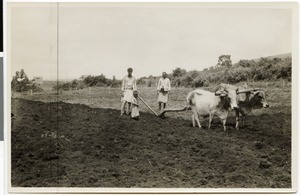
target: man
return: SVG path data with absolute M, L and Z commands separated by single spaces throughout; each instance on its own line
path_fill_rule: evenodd
M 167 76 L 166 72 L 163 72 L 162 74 L 162 78 L 160 78 L 158 83 L 157 90 L 158 97 L 157 97 L 159 105 L 159 110 L 162 110 L 162 103 L 163 105 L 163 109 L 167 108 L 166 107 L 166 104 L 168 100 L 168 96 L 171 89 L 171 86 L 169 78 L 167 78 Z
M 130 115 L 131 113 L 131 103 L 133 96 L 133 92 L 137 90 L 136 81 L 136 80 L 132 75 L 133 69 L 131 68 L 129 68 L 127 69 L 128 75 L 123 78 L 122 83 L 122 89 L 123 93 L 122 98 L 121 115 L 121 116 L 124 114 L 125 110 L 126 103 L 128 104 L 127 115 Z

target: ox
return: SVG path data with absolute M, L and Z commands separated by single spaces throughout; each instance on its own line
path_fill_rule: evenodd
M 250 89 L 246 90 L 243 90 L 238 92 L 237 96 L 237 100 L 239 109 L 236 110 L 236 129 L 239 129 L 239 121 L 241 116 L 241 123 L 243 127 L 244 125 L 245 117 L 254 109 L 266 108 L 270 106 L 269 105 L 267 102 L 266 97 L 266 93 L 263 91 L 259 89 Z
M 201 125 L 199 120 L 199 116 L 200 116 L 204 117 L 209 116 L 209 123 L 208 128 L 210 128 L 211 124 L 212 121 L 214 116 L 217 116 L 222 120 L 224 131 L 226 130 L 226 121 L 230 110 L 233 109 L 237 109 L 238 106 L 236 100 L 236 91 L 234 90 L 229 90 L 225 87 L 221 86 L 215 93 L 199 89 L 194 90 L 187 94 L 187 101 L 191 108 L 192 112 L 192 119 L 193 127 L 195 127 L 195 120 L 197 123 L 199 128 L 201 128 Z
M 239 129 L 239 122 L 241 118 L 241 123 L 243 127 L 244 125 L 245 117 L 254 109 L 266 108 L 270 106 L 267 102 L 266 97 L 266 93 L 258 88 L 250 89 L 248 87 L 245 83 L 241 86 L 236 86 L 222 83 L 220 86 L 231 90 L 236 90 L 237 94 L 237 99 L 238 109 L 235 110 L 236 116 L 236 129 Z

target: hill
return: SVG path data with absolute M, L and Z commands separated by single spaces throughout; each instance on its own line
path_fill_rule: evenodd
M 274 55 L 265 57 L 262 58 L 273 59 L 276 58 L 284 59 L 290 57 L 292 57 L 292 53 L 285 53 L 283 54 Z M 255 61 L 259 61 L 261 58 L 255 58 L 257 59 L 252 59 Z
M 239 82 L 250 81 L 273 81 L 282 80 L 291 81 L 292 62 L 291 53 L 286 53 L 284 54 L 274 55 L 250 60 L 242 59 L 238 62 L 229 66 L 212 66 L 201 71 L 194 70 L 188 72 L 184 69 L 178 68 L 174 69 L 173 72 L 168 74 L 173 86 L 196 87 L 209 86 L 210 84 L 223 83 L 227 83 L 234 84 Z M 147 77 L 139 78 L 138 84 L 147 86 L 156 85 L 157 81 L 160 76 L 151 76 Z
M 168 76 L 171 80 L 172 86 L 179 87 L 181 86 L 186 87 L 197 87 L 208 86 L 212 84 L 223 83 L 228 83 L 233 84 L 246 81 L 273 81 L 282 80 L 291 81 L 292 62 L 291 53 L 284 53 L 265 57 L 248 60 L 249 59 L 242 59 L 238 62 L 229 66 L 212 66 L 201 71 L 195 70 L 189 71 L 179 68 L 174 69 Z M 105 86 L 118 87 L 122 84 L 120 80 L 112 79 L 107 79 L 104 75 L 92 76 L 86 76 L 83 80 L 75 79 L 72 82 L 60 81 L 58 87 L 56 81 L 45 81 L 41 87 L 46 91 L 56 90 L 59 88 L 63 90 L 77 89 L 80 88 L 96 86 Z M 145 86 L 149 87 L 157 85 L 158 79 L 162 76 L 153 76 L 151 75 L 147 77 L 142 77 L 138 79 L 137 84 L 140 86 Z

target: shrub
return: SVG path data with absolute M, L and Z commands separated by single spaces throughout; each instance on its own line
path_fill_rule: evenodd
M 200 77 L 195 78 L 194 81 L 194 87 L 196 88 L 201 87 L 205 87 L 210 85 L 208 84 L 210 84 L 208 80 L 204 78 L 199 76 Z
M 175 77 L 180 77 L 186 74 L 186 70 L 184 69 L 182 69 L 178 67 L 174 70 L 173 71 L 172 76 Z

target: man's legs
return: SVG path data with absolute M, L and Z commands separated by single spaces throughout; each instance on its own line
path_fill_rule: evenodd
M 161 110 L 161 102 L 159 102 L 159 110 Z
M 123 115 L 125 111 L 126 101 L 122 101 L 121 110 L 121 117 Z
M 131 113 L 131 103 L 128 102 L 128 107 L 127 114 L 130 115 Z
M 124 101 L 123 100 L 121 107 L 121 117 L 125 112 L 126 102 L 127 104 L 127 108 L 126 111 L 127 109 L 126 114 L 129 115 L 131 114 L 131 103 Z
M 163 107 L 165 110 L 166 106 L 166 103 L 163 103 Z

